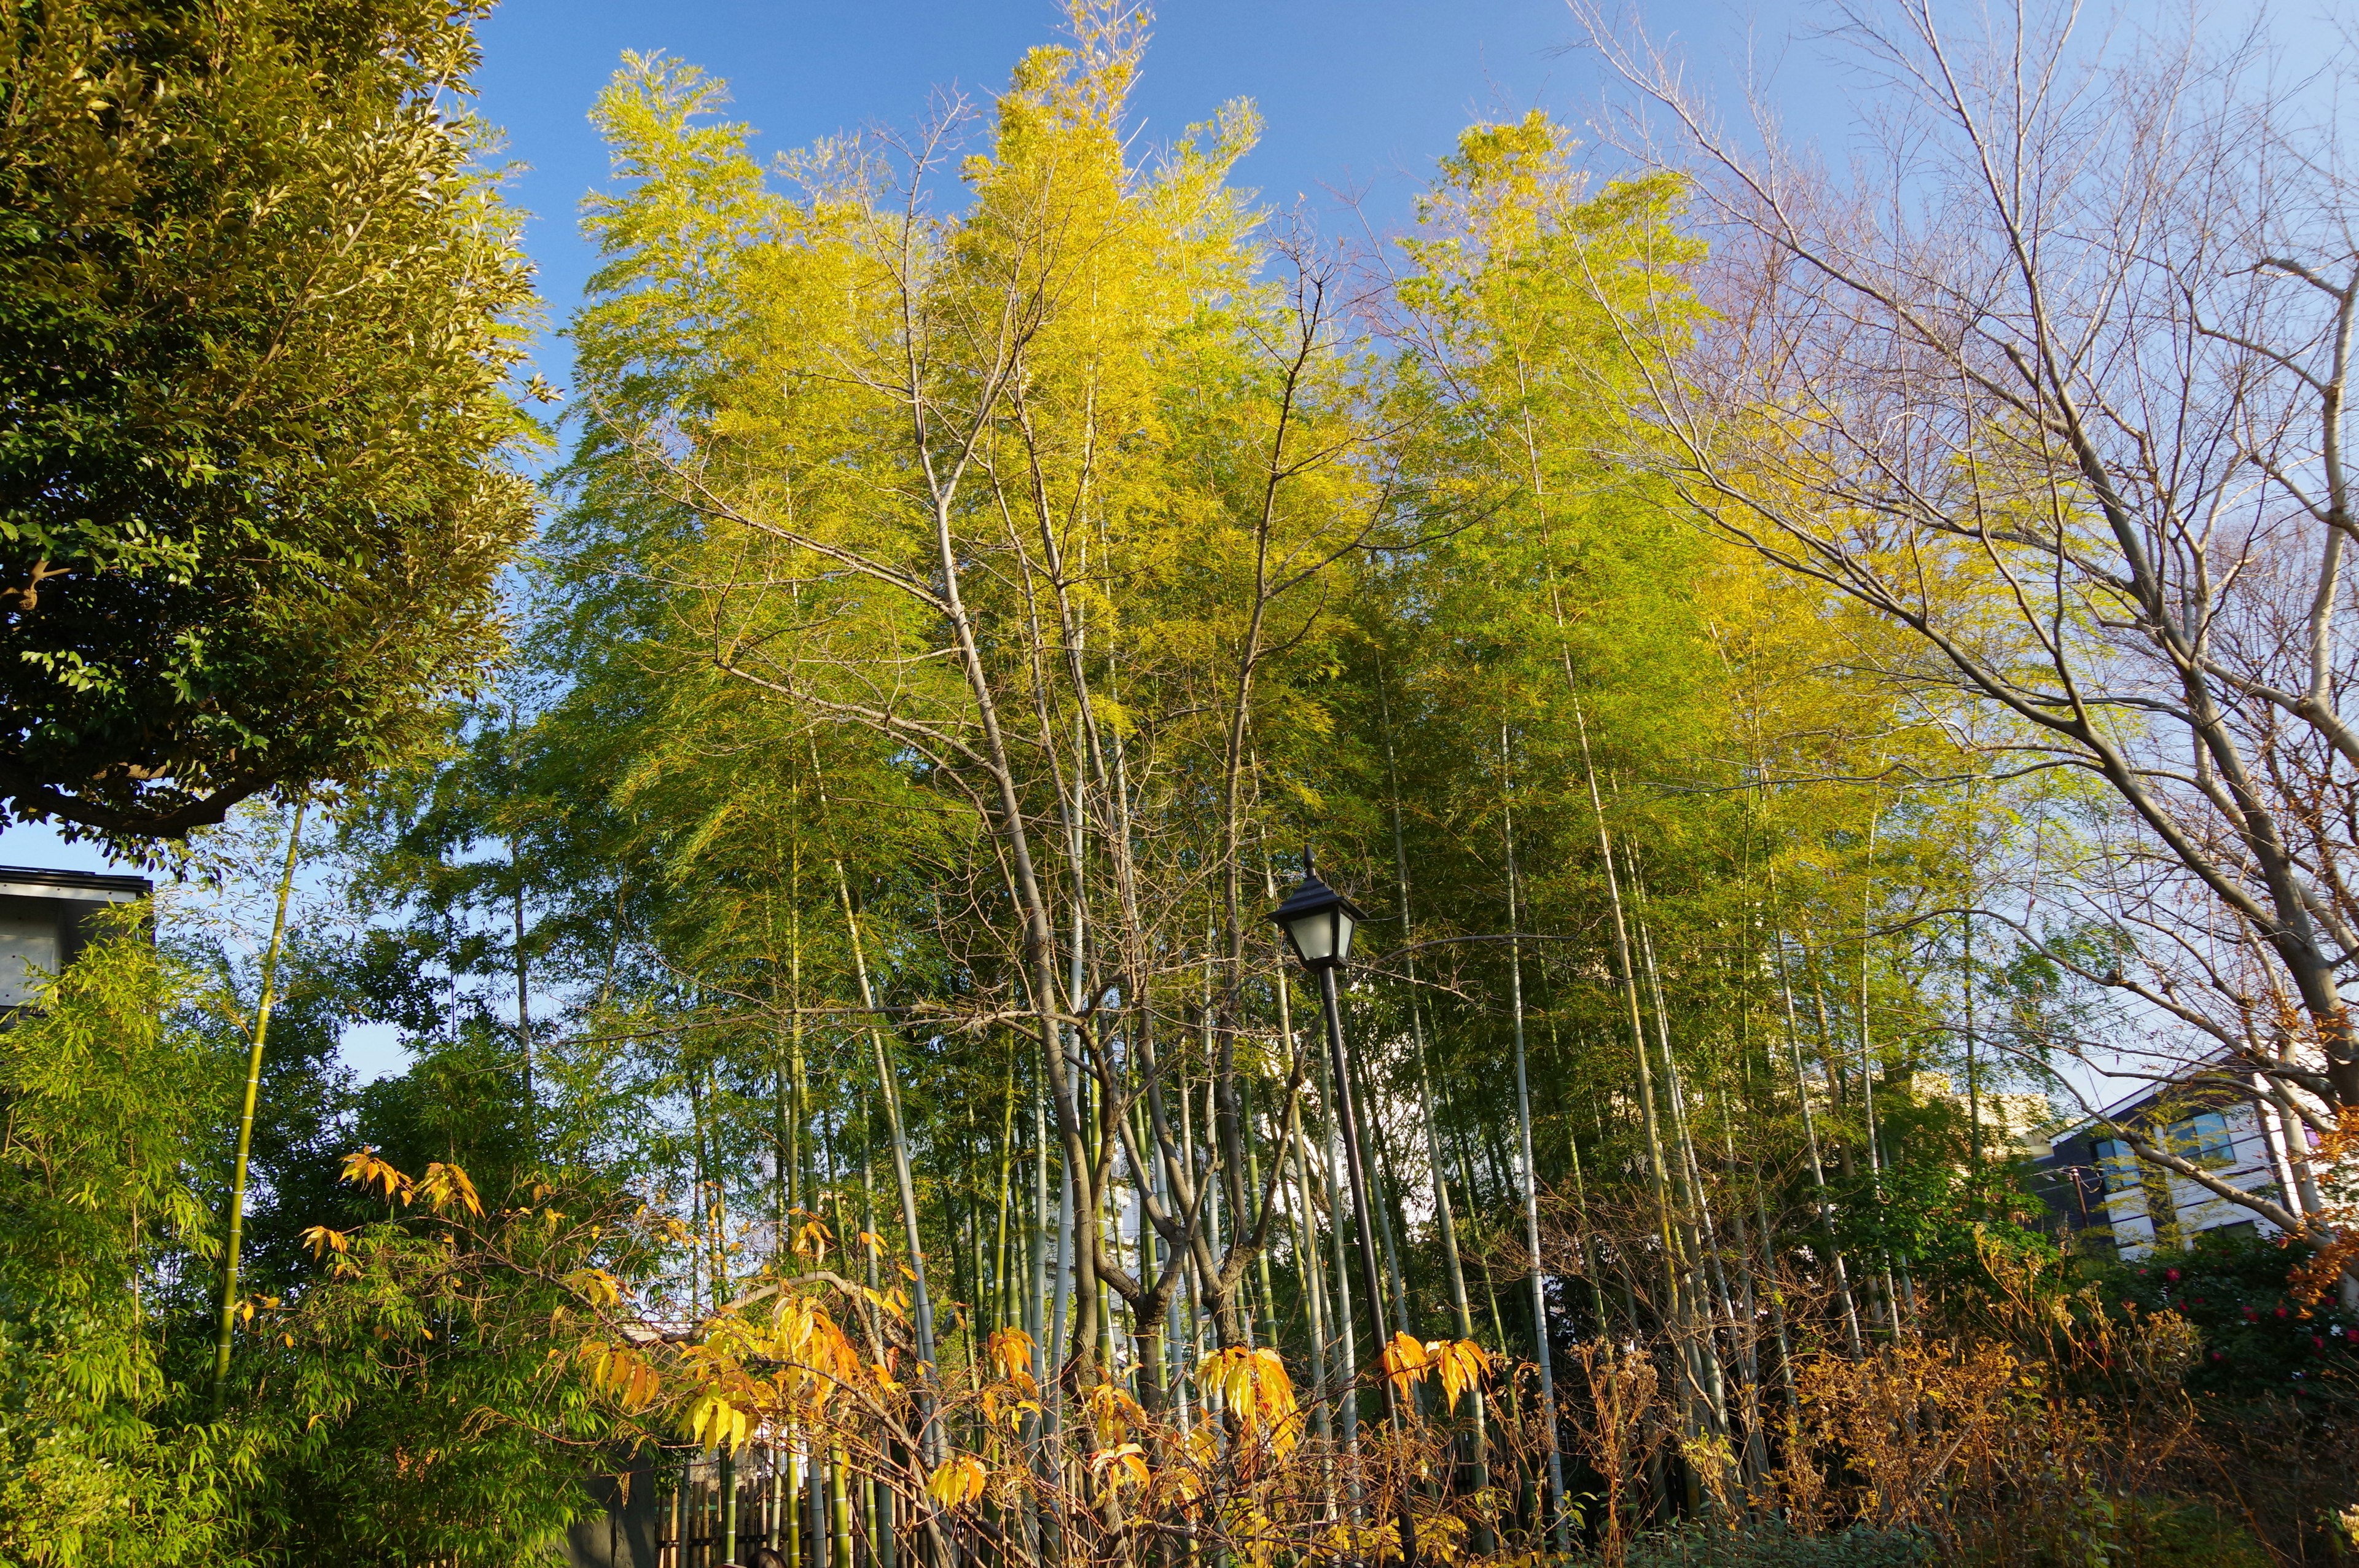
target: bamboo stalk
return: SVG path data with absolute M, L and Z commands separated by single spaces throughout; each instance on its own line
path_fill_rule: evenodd
M 1016 1094 L 1014 1056 L 1011 1052 L 1006 1076 L 1003 1118 L 1000 1137 L 999 1189 L 996 1206 L 996 1227 L 990 1290 L 993 1327 L 1006 1326 L 1009 1289 L 1007 1280 L 1010 1241 L 1010 1213 L 1015 1157 L 1013 1136 Z
M 1666 1321 L 1673 1323 L 1680 1309 L 1679 1249 L 1671 1221 L 1671 1203 L 1640 1002 L 1638 976 L 1632 948 L 1613 845 L 1603 813 L 1602 801 L 1580 704 L 1575 701 L 1574 711 L 1582 755 L 1585 779 L 1598 834 L 1602 863 L 1606 875 L 1616 960 L 1623 979 L 1628 1022 L 1636 1059 L 1641 1119 L 1663 1252 Z M 1683 1382 L 1680 1397 L 1684 1407 L 1688 1391 Z
M 1561 1454 L 1559 1440 L 1548 1307 L 1541 1258 L 1536 1168 L 1527 1063 L 1526 1018 L 1519 931 L 1519 878 L 1512 804 L 1512 756 L 1507 728 L 1501 726 L 1502 820 L 1506 854 L 1509 968 L 1523 1210 L 1530 1264 L 1528 1272 L 1536 1366 L 1538 1374 L 1545 1448 L 1548 1530 L 1559 1553 L 1570 1552 L 1570 1525 L 1565 1514 Z
M 1711 1320 L 1722 1314 L 1714 1310 L 1715 1298 L 1723 1309 L 1728 1305 L 1728 1292 L 1710 1210 L 1685 1114 L 1681 1077 L 1670 1044 L 1666 1004 L 1648 925 L 1642 912 L 1638 921 L 1639 946 L 1656 1018 L 1658 1045 L 1661 1053 L 1677 1157 L 1675 1172 L 1688 1217 L 1681 1227 L 1688 1251 L 1688 1287 L 1690 1302 L 1702 1301 L 1701 1324 L 1690 1331 L 1690 1354 L 1704 1383 L 1701 1390 L 1715 1435 L 1726 1433 L 1728 1420 L 1724 1370 L 1712 1338 Z M 1634 871 L 1632 883 L 1642 902 L 1645 894 Z M 1726 1314 L 1733 1333 L 1734 1314 Z
M 1864 1344 L 1856 1302 L 1850 1284 L 1844 1258 L 1838 1240 L 1833 1205 L 1830 1196 L 1799 1041 L 1799 1025 L 1786 961 L 1783 932 L 1777 934 L 1778 975 L 1796 1089 L 1805 1132 L 1805 1145 L 1821 1220 L 1829 1242 L 1829 1253 L 1843 1317 L 1848 1347 L 1854 1360 L 1864 1356 Z
M 1312 1178 L 1301 1126 L 1299 1100 L 1288 1108 L 1288 1132 L 1298 1187 L 1296 1260 L 1306 1316 L 1314 1393 L 1313 1429 L 1322 1441 L 1332 1441 L 1333 1431 L 1329 1413 L 1337 1400 L 1329 1376 L 1328 1338 L 1322 1274 L 1318 1257 L 1317 1211 L 1312 1199 Z
M 272 931 L 265 955 L 255 1013 L 254 1017 L 233 1168 L 223 1267 L 222 1295 L 212 1372 L 212 1397 L 217 1411 L 225 1401 L 234 1329 L 243 1236 L 244 1206 L 254 1123 L 268 1027 L 276 998 L 277 970 L 283 947 L 288 908 L 299 858 L 299 837 L 308 801 L 298 797 L 290 822 L 285 860 L 277 889 Z

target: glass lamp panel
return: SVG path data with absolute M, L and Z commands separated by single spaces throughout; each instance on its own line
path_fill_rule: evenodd
M 1300 960 L 1309 966 L 1323 963 L 1333 956 L 1335 939 L 1332 909 L 1319 909 L 1288 922 L 1287 931 Z
M 1349 961 L 1357 923 L 1347 908 L 1339 906 L 1334 913 L 1335 930 L 1332 946 L 1333 956 L 1339 963 Z

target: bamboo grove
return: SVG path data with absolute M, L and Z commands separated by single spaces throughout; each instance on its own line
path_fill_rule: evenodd
M 2201 1444 L 2176 1390 L 2197 1354 L 2183 1317 L 2117 1309 L 2042 1235 L 2019 1167 L 2057 1044 L 2124 1025 L 2076 969 L 2109 961 L 2102 928 L 2022 929 L 1973 913 L 2065 873 L 2107 806 L 2063 773 L 2010 769 L 2006 741 L 1921 680 L 1907 630 L 1712 532 L 1645 462 L 1653 368 L 1716 325 L 1681 178 L 1593 177 L 1572 132 L 1541 114 L 1467 129 L 1397 243 L 1351 247 L 1237 183 L 1260 125 L 1243 103 L 1150 149 L 1125 115 L 1147 39 L 1136 7 L 1075 0 L 1064 42 L 1027 55 L 996 97 L 762 161 L 716 77 L 669 56 L 629 57 L 594 108 L 614 178 L 582 210 L 602 264 L 571 322 L 566 438 L 501 690 L 454 713 L 447 743 L 247 857 L 334 881 L 347 928 L 299 912 L 271 981 L 125 939 L 109 963 L 165 966 L 256 1061 L 278 983 L 277 1053 L 322 1076 L 339 1013 L 395 1022 L 417 1064 L 263 1161 L 246 1283 L 226 1300 L 218 1400 L 317 1411 L 272 1440 L 320 1469 L 270 1495 L 274 1520 L 368 1511 L 348 1444 L 386 1453 L 412 1498 L 465 1469 L 447 1503 L 377 1508 L 366 1549 L 388 1561 L 503 1562 L 651 1487 L 679 1568 L 735 1561 L 820 1568 L 1609 1560 L 1680 1519 L 1980 1549 L 1998 1563 L 2093 1539 L 2089 1501 L 2178 1487 Z M 1314 863 L 1367 913 L 1340 992 L 1344 1079 L 1332 1070 L 1319 993 L 1266 917 Z M 186 1238 L 163 1297 L 201 1298 L 218 1254 Z M 386 1390 L 448 1392 L 384 1414 Z
M 1911 1085 L 1957 1056 L 1958 931 L 1885 935 L 1967 872 L 1989 818 L 1908 780 L 1970 772 L 1930 722 L 1841 674 L 1878 634 L 1699 540 L 1638 476 L 1598 458 L 1629 395 L 1609 324 L 1618 312 L 1688 317 L 1675 184 L 1586 188 L 1566 132 L 1541 117 L 1469 132 L 1386 278 L 1228 183 L 1256 127 L 1238 105 L 1140 164 L 1122 124 L 1144 37 L 1136 13 L 1083 8 L 1071 46 L 1034 53 L 973 128 L 956 108 L 917 133 L 821 145 L 764 172 L 694 67 L 635 59 L 599 104 L 618 179 L 586 212 L 606 261 L 575 324 L 578 438 L 544 585 L 542 658 L 567 680 L 518 746 L 596 770 L 522 840 L 610 871 L 576 914 L 610 947 L 582 1040 L 552 1040 L 557 1080 L 605 1083 L 614 1047 L 684 1116 L 669 1200 L 696 1240 L 657 1283 L 658 1317 L 721 1326 L 684 1355 L 695 1437 L 733 1454 L 748 1433 L 897 1492 L 904 1540 L 1004 1553 L 1398 1552 L 1398 1519 L 1443 1556 L 1562 1551 L 1589 1530 L 1592 1462 L 1559 1452 L 1560 1404 L 1625 1373 L 1609 1347 L 1663 1342 L 1681 1457 L 1647 1479 L 1656 1508 L 1767 1489 L 1773 1419 L 1804 1355 L 1892 1341 L 1914 1309 L 1908 1250 L 1867 1236 L 1904 1129 L 1945 1173 L 1962 1119 Z M 1316 1011 L 1264 918 L 1311 848 L 1375 912 L 1347 1000 L 1384 1291 L 1357 1278 L 1344 1146 Z M 768 1305 L 821 1268 L 840 1271 L 835 1417 L 762 1380 L 777 1350 Z M 896 1537 L 874 1498 L 853 1509 L 882 1554 Z M 603 1376 L 637 1378 L 641 1357 L 615 1346 Z

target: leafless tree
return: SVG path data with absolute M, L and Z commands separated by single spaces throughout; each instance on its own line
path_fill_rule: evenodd
M 1983 741 L 2005 772 L 2070 771 L 2116 808 L 2078 864 L 2079 916 L 2069 941 L 2027 904 L 1995 911 L 2083 980 L 2133 999 L 2158 1076 L 2223 1085 L 2329 1137 L 2359 1104 L 2359 1055 L 2343 988 L 2354 979 L 2359 759 L 2346 562 L 2354 524 L 2344 407 L 2359 281 L 2349 178 L 2333 131 L 2353 81 L 2350 51 L 2296 60 L 2260 32 L 2104 30 L 2069 3 L 1979 6 L 1835 0 L 1821 39 L 1864 91 L 1847 169 L 1786 141 L 1764 96 L 1734 128 L 1698 94 L 1669 51 L 1591 0 L 1571 0 L 1584 35 L 1625 93 L 1606 134 L 1646 168 L 1683 173 L 1713 253 L 1699 285 L 1718 315 L 1701 330 L 1631 319 L 1628 344 L 1652 384 L 1648 455 L 1708 524 L 1813 585 L 1907 627 L 1915 656 L 1883 670 Z M 2303 1198 L 2243 1192 L 2136 1128 L 2122 1130 L 2141 1155 L 2291 1229 L 2305 1221 Z

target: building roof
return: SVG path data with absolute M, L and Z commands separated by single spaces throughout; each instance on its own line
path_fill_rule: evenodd
M 2147 1082 L 2134 1087 L 2093 1113 L 2079 1115 L 2057 1125 L 2048 1134 L 2058 1146 L 2075 1136 L 2098 1130 L 2105 1123 L 2130 1119 L 2136 1113 L 2172 1093 L 2188 1087 L 2180 1082 Z M 2187 1076 L 2190 1078 L 2205 1071 L 2226 1067 L 2234 1071 L 2234 1056 L 2226 1051 L 2217 1049 L 2188 1065 Z M 2222 1084 L 2202 1087 L 2225 1088 Z
M 140 876 L 60 871 L 43 868 L 0 866 L 0 896 L 29 897 L 106 903 L 130 903 L 149 896 L 153 891 L 151 881 Z

